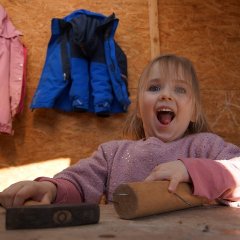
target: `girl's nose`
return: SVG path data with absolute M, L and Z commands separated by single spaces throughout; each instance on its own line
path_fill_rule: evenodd
M 167 101 L 172 101 L 172 97 L 168 96 L 162 96 L 161 99 Z
M 163 89 L 159 97 L 160 97 L 161 100 L 170 101 L 174 100 L 173 99 L 172 94 L 170 89 L 166 88 L 164 89 Z

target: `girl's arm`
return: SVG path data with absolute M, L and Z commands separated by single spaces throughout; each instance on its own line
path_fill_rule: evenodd
M 194 190 L 194 194 L 197 195 L 206 197 L 211 200 L 216 199 L 226 200 L 233 201 L 240 201 L 240 148 L 237 146 L 230 143 L 226 142 L 220 137 L 214 134 L 205 134 L 203 138 L 198 138 L 192 149 L 196 153 L 197 153 L 195 157 L 183 158 L 180 157 L 180 159 L 184 164 L 188 172 L 193 183 Z
M 53 183 L 57 186 L 57 195 L 54 203 L 75 203 L 80 202 L 97 203 L 100 201 L 101 197 L 105 190 L 108 173 L 107 168 L 108 167 L 107 158 L 104 151 L 104 146 L 100 145 L 97 151 L 92 154 L 92 156 L 86 159 L 83 159 L 59 173 L 55 175 L 53 179 L 47 178 L 41 178 L 36 181 L 49 181 Z
M 236 157 L 228 160 L 217 160 L 194 158 L 190 158 L 180 159 L 184 164 L 189 174 L 193 184 L 194 190 L 193 194 L 196 195 L 206 197 L 211 200 L 218 199 L 233 201 L 240 201 L 240 157 Z
M 169 180 L 170 182 L 168 190 L 175 193 L 178 183 L 183 182 L 191 182 L 193 185 L 193 194 L 196 195 L 208 198 L 210 200 L 215 200 L 215 199 L 231 201 L 240 201 L 240 148 L 232 144 L 226 142 L 221 138 L 214 134 L 199 134 L 192 140 L 189 152 L 191 153 L 189 157 L 179 157 L 177 161 L 172 161 L 158 165 L 145 180 Z

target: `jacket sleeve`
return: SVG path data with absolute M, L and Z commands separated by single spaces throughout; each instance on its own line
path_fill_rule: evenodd
M 12 118 L 14 118 L 17 113 L 19 113 L 21 101 L 23 101 L 25 88 L 25 83 L 26 81 L 24 73 L 26 66 L 26 49 L 24 45 L 20 42 L 19 38 L 13 38 L 12 40 L 11 38 L 10 59 L 10 68 L 9 77 L 10 75 L 9 84 L 9 90 L 10 96 L 11 102 L 10 100 L 11 114 Z
M 193 184 L 194 190 L 193 194 L 196 195 L 205 197 L 210 200 L 214 200 L 218 199 L 232 201 L 240 201 L 240 148 L 232 144 L 224 142 L 222 138 L 216 138 L 214 144 L 201 148 L 209 151 L 208 155 L 212 158 L 179 158 L 185 165 L 191 178 Z
M 1 95 L 0 100 L 0 132 L 3 133 L 11 134 L 12 132 L 12 122 L 11 113 L 10 103 L 9 82 L 9 78 L 10 64 L 9 66 L 10 58 L 9 51 L 10 45 L 10 41 L 8 41 L 3 38 L 1 42 L 0 43 L 0 91 Z M 4 44 L 2 44 L 3 42 L 4 40 Z

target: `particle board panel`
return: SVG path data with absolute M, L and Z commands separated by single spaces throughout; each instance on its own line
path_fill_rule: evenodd
M 186 56 L 193 60 L 197 64 L 201 79 L 201 86 L 205 89 L 223 89 L 230 90 L 240 88 L 239 74 L 240 70 L 239 60 L 240 56 L 240 2 L 236 0 L 227 1 L 209 0 L 204 1 L 194 0 L 185 1 L 169 0 L 159 0 L 159 15 L 161 52 L 175 52 Z
M 239 97 L 240 91 L 240 65 L 239 61 L 240 55 L 240 2 L 236 0 L 223 1 L 213 0 L 200 1 L 198 0 L 186 0 L 182 1 L 174 0 L 159 0 L 158 6 L 159 14 L 160 48 L 161 53 L 172 52 L 185 56 L 192 60 L 196 68 L 200 82 L 205 110 L 210 124 L 214 132 L 220 135 L 226 139 L 240 146 L 240 141 L 239 134 L 240 124 L 239 120 L 240 116 L 240 101 Z
M 115 38 L 127 55 L 129 66 L 129 77 L 134 80 L 129 80 L 130 88 L 135 87 L 138 75 L 149 59 L 150 56 L 149 41 L 150 43 L 148 17 L 148 0 L 127 0 L 129 1 L 118 0 L 114 1 L 100 0 L 93 1 L 83 0 L 78 1 L 76 0 L 63 1 L 59 0 L 34 0 L 30 1 L 20 0 L 14 0 L 10 1 L 6 0 L 2 0 L 1 3 L 6 10 L 11 19 L 14 24 L 23 34 L 22 40 L 26 45 L 28 49 L 28 87 L 36 87 L 41 73 L 45 58 L 48 43 L 50 36 L 51 18 L 62 18 L 65 16 L 78 9 L 86 9 L 95 12 L 101 13 L 107 16 L 114 12 L 119 20 L 119 24 L 115 36 Z M 141 54 L 142 58 L 138 58 Z
M 239 136 L 240 128 L 240 99 L 239 90 L 233 90 L 229 91 L 221 90 L 203 90 L 202 92 L 203 104 L 206 114 L 211 125 L 212 130 L 226 140 L 235 144 L 239 146 L 240 144 L 240 134 Z
M 133 102 L 136 96 L 137 80 L 142 70 L 151 57 L 151 43 L 150 34 L 148 0 L 98 0 L 94 1 L 82 0 L 35 0 L 31 1 L 21 0 L 1 0 L 1 3 L 6 10 L 15 26 L 23 33 L 22 40 L 28 49 L 27 84 L 27 92 L 24 111 L 21 115 L 17 116 L 14 122 L 15 135 L 11 136 L 0 135 L 0 166 L 13 166 L 59 158 L 70 158 L 73 164 L 79 159 L 88 157 L 97 147 L 100 143 L 114 139 L 120 139 L 122 135 L 122 126 L 128 114 L 121 114 L 106 118 L 100 118 L 88 113 L 65 113 L 50 109 L 39 109 L 32 112 L 29 108 L 33 94 L 37 86 L 44 62 L 48 43 L 50 36 L 50 24 L 52 17 L 62 18 L 77 9 L 86 9 L 108 15 L 114 12 L 120 20 L 116 35 L 116 40 L 128 56 L 129 89 Z M 202 92 L 203 104 L 214 131 L 228 140 L 240 146 L 239 131 L 240 101 L 239 97 L 240 87 L 239 77 L 240 73 L 239 59 L 240 53 L 240 3 L 236 0 L 225 1 L 209 0 L 204 1 L 196 0 L 158 0 L 158 16 L 160 53 L 171 52 L 183 55 L 191 59 L 195 65 L 199 76 Z M 134 107 L 134 103 L 130 106 L 130 110 Z
M 34 0 L 30 1 L 22 0 L 1 0 L 1 4 L 6 10 L 15 27 L 23 33 L 22 41 L 26 46 L 28 50 L 27 73 L 27 91 L 23 113 L 16 117 L 13 123 L 15 132 L 13 136 L 0 135 L 0 166 L 15 166 L 35 162 L 64 157 L 70 158 L 73 164 L 79 159 L 89 156 L 97 147 L 101 143 L 109 140 L 122 138 L 122 125 L 126 118 L 127 114 L 119 114 L 106 118 L 101 118 L 89 113 L 66 113 L 50 109 L 37 109 L 32 112 L 29 108 L 32 98 L 38 84 L 45 59 L 48 44 L 50 37 L 50 27 L 52 18 L 61 18 L 78 9 L 86 9 L 91 11 L 109 15 L 114 12 L 119 20 L 119 24 L 116 33 L 115 38 L 125 52 L 128 58 L 129 90 L 133 99 L 138 77 L 142 69 L 150 59 L 149 36 L 148 7 L 148 1 L 144 0 L 133 0 L 129 1 L 117 0 L 98 0 L 94 1 L 82 0 Z

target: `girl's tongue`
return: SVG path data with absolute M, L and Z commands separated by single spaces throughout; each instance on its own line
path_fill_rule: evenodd
M 169 111 L 160 111 L 157 116 L 159 121 L 164 125 L 168 125 L 173 119 L 174 117 L 174 113 Z

